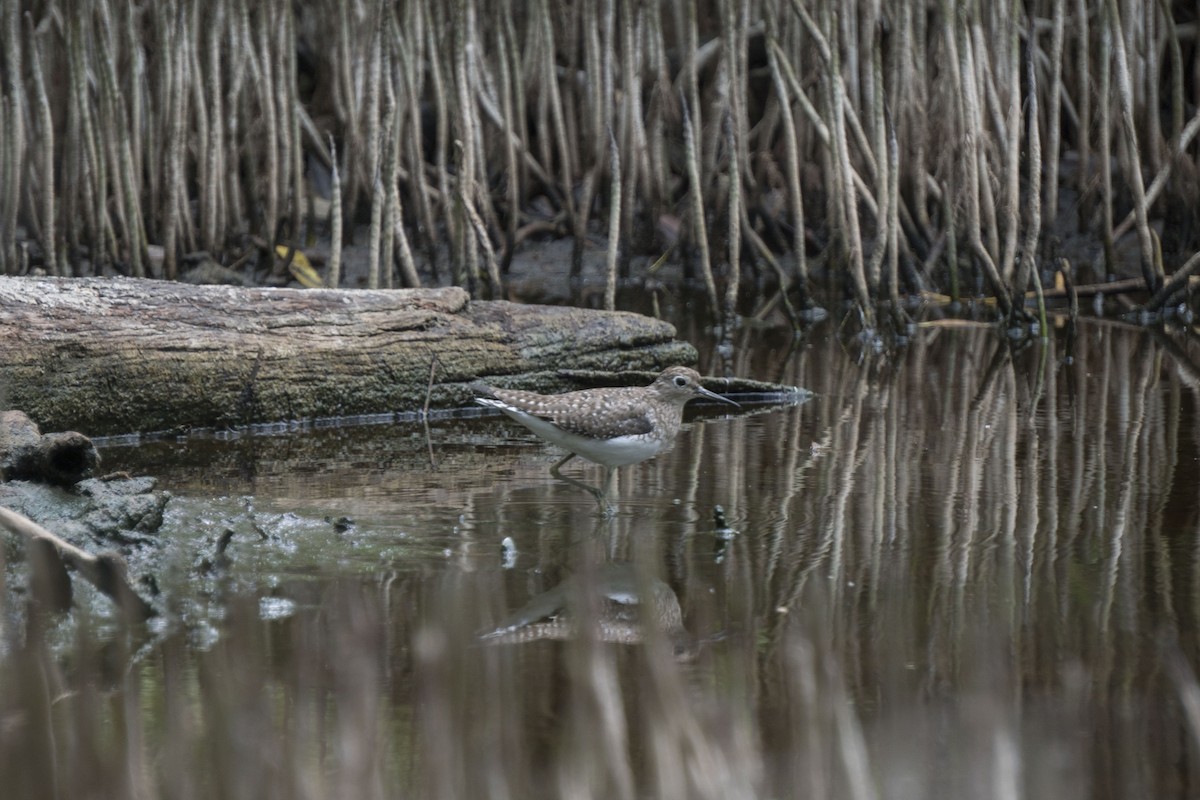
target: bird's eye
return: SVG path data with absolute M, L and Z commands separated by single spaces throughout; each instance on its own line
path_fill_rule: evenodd
M 687 385 L 687 379 L 682 376 L 676 376 L 673 380 L 675 386 L 682 388 Z

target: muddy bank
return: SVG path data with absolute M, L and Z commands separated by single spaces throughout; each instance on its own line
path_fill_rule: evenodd
M 154 478 L 132 478 L 126 475 L 91 478 L 101 459 L 90 439 L 75 431 L 44 433 L 20 410 L 0 411 L 0 540 L 5 542 L 0 563 L 15 568 L 6 570 L 4 587 L 25 597 L 28 605 L 46 610 L 65 611 L 72 608 L 75 584 L 72 574 L 81 576 L 96 589 L 112 598 L 123 611 L 141 620 L 156 613 L 144 595 L 156 593 L 152 572 L 141 572 L 136 580 L 141 592 L 130 584 L 129 557 L 141 562 L 143 556 L 157 551 L 161 543 L 157 535 L 170 494 L 156 489 Z

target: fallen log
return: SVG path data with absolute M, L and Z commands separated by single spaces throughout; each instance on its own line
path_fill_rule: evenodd
M 630 313 L 471 300 L 460 288 L 385 291 L 307 290 L 203 286 L 125 278 L 69 279 L 0 276 L 0 407 L 20 408 L 45 430 L 79 430 L 91 435 L 214 427 L 421 409 L 427 402 L 442 407 L 470 404 L 469 381 L 536 372 L 543 392 L 571 388 L 568 380 L 554 378 L 558 369 L 655 371 L 669 365 L 695 362 L 695 349 L 677 340 L 671 324 Z

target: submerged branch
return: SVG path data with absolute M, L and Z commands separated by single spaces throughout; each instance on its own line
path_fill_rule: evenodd
M 48 544 L 52 547 L 41 549 L 42 554 L 56 556 L 63 564 L 72 568 L 100 591 L 109 596 L 132 621 L 142 621 L 156 615 L 156 610 L 134 591 L 129 582 L 127 569 L 124 560 L 116 553 L 92 554 L 73 545 L 52 533 L 23 515 L 0 506 L 0 525 L 15 535 L 22 537 L 32 544 Z

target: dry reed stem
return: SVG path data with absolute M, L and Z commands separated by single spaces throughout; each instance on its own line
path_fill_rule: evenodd
M 372 183 L 373 188 L 368 237 L 368 267 L 367 284 L 369 289 L 379 289 L 381 285 L 380 276 L 381 241 L 383 229 L 383 219 L 384 205 L 386 196 L 382 176 L 377 174 Z
M 104 157 L 99 146 L 97 128 L 101 126 L 90 98 L 90 82 L 82 55 L 89 47 L 84 29 L 85 17 L 72 19 L 72 24 L 66 26 L 69 110 L 66 132 L 67 140 L 77 144 L 72 148 L 60 182 L 62 186 L 73 186 L 76 190 L 61 197 L 58 215 L 67 239 L 67 247 L 59 252 L 59 275 L 79 274 L 85 258 L 94 272 L 101 272 L 107 263 L 111 228 L 105 206 L 107 199 L 107 179 Z
M 1003 128 L 997 133 L 1002 137 L 1005 146 L 1004 169 L 1005 180 L 1004 201 L 1004 241 L 1000 266 L 1000 277 L 1005 286 L 1012 285 L 1017 255 L 1018 233 L 1021 225 L 1020 202 L 1020 157 L 1022 133 L 1021 119 L 1020 64 L 1020 41 L 1014 3 L 1014 13 L 1008 15 L 1006 37 L 1007 46 L 1003 51 L 1004 88 L 1007 92 L 1007 115 Z M 1001 89 L 997 88 L 989 93 L 998 95 Z M 982 47 L 977 52 L 984 52 Z
M 197 238 L 195 221 L 192 217 L 191 188 L 186 176 L 186 161 L 195 153 L 196 180 L 206 187 L 210 180 L 211 168 L 208 157 L 210 150 L 210 125 L 205 94 L 205 72 L 201 64 L 199 43 L 201 32 L 199 4 L 194 4 L 181 12 L 184 26 L 180 33 L 184 58 L 188 64 L 184 89 L 190 99 L 184 114 L 185 164 L 182 168 L 180 193 L 181 203 L 181 221 L 184 232 L 181 249 L 185 252 L 194 251 Z M 205 188 L 200 188 L 200 201 L 196 204 L 201 212 L 201 226 L 204 221 L 203 217 Z
M 527 135 L 522 133 L 523 120 L 514 120 L 510 118 L 512 111 L 506 114 L 503 109 L 504 97 L 500 109 L 496 109 L 495 102 L 481 85 L 476 96 L 481 111 L 498 127 L 504 131 L 506 144 L 519 150 L 521 155 L 520 166 L 523 171 L 528 171 L 539 180 L 548 184 L 553 183 L 554 179 L 547 170 L 527 148 L 525 143 Z M 524 92 L 521 84 L 512 85 L 509 61 L 517 61 L 518 57 L 507 39 L 500 45 L 510 52 L 508 57 L 500 59 L 500 87 L 508 86 L 513 94 L 519 98 L 514 102 L 509 94 L 508 101 L 511 107 L 522 108 Z M 525 183 L 523 178 L 519 183 Z
M 8 93 L 4 98 L 5 140 L 3 158 L 5 177 L 0 214 L 0 259 L 14 265 L 16 258 L 16 235 L 26 152 L 24 117 L 26 102 L 23 77 L 21 32 L 22 22 L 18 2 L 5 3 L 3 18 L 6 30 L 4 63 L 8 81 Z
M 1143 53 L 1147 43 L 1159 39 L 1155 30 L 1157 21 L 1157 2 L 1139 4 L 1143 19 L 1139 22 L 1134 14 L 1131 22 L 1135 27 L 1131 33 L 1134 57 L 1141 73 L 1138 82 L 1140 99 L 1150 108 L 1161 109 L 1159 51 L 1158 45 L 1150 45 L 1155 53 L 1155 57 L 1146 57 Z M 1156 173 L 1163 165 L 1163 140 L 1161 115 L 1157 113 L 1143 116 L 1143 137 L 1142 146 L 1145 150 L 1145 160 L 1148 170 Z
M 972 251 L 983 267 L 1006 317 L 1011 313 L 1011 302 L 991 254 L 983 244 L 981 230 L 980 195 L 990 198 L 992 194 L 981 185 L 980 167 L 984 162 L 982 134 L 973 60 L 968 32 L 962 27 L 954 24 L 955 16 L 948 0 L 943 0 L 941 7 L 946 18 L 944 26 L 948 52 L 952 54 L 951 69 L 955 84 L 956 94 L 961 101 L 959 112 L 964 131 L 964 143 L 961 161 L 966 170 L 966 202 L 967 217 L 965 224 Z
M 206 53 L 207 57 L 209 115 L 212 121 L 211 136 L 207 145 L 207 160 L 208 170 L 203 180 L 201 189 L 204 202 L 201 218 L 202 224 L 201 246 L 210 251 L 216 252 L 225 223 L 223 215 L 225 204 L 222 197 L 226 186 L 224 178 L 226 171 L 224 160 L 224 117 L 222 97 L 222 74 L 221 42 L 225 32 L 225 5 L 219 2 L 213 11 L 214 16 L 208 32 Z
M 888 264 L 888 280 L 889 298 L 895 313 L 900 313 L 899 246 L 900 217 L 899 212 L 899 147 L 894 126 L 892 126 L 890 114 L 887 121 L 887 156 L 890 201 L 889 206 L 890 212 L 887 218 Z
M 109 144 L 108 155 L 113 171 L 119 176 L 115 181 L 114 193 L 121 226 L 125 259 L 131 274 L 139 277 L 144 271 L 142 260 L 145 246 L 144 224 L 137 178 L 133 164 L 128 136 L 115 134 L 128 127 L 115 65 L 115 54 L 118 50 L 119 35 L 112 18 L 111 8 L 107 0 L 100 7 L 99 17 L 103 28 L 101 37 L 103 55 L 100 69 L 105 137 Z M 119 254 L 121 248 L 114 243 L 114 253 Z
M 474 6 L 468 5 L 469 33 L 472 46 L 468 54 L 467 67 L 472 100 L 470 128 L 472 136 L 471 140 L 475 149 L 476 176 L 474 188 L 474 203 L 476 211 L 484 221 L 488 235 L 485 247 L 492 253 L 491 260 L 494 261 L 495 249 L 492 237 L 501 231 L 497 205 L 490 194 L 491 176 L 489 169 L 490 157 L 493 150 L 487 137 L 483 120 L 479 113 L 479 98 L 495 91 L 495 80 L 492 74 L 484 68 L 483 54 L 486 49 L 478 30 L 478 21 Z
M 736 324 L 737 300 L 740 282 L 741 260 L 742 188 L 741 170 L 739 163 L 738 135 L 731 114 L 727 112 L 721 120 L 726 136 L 727 150 L 729 158 L 729 183 L 727 244 L 728 252 L 728 272 L 723 310 L 726 335 Z
M 615 136 L 610 127 L 609 136 L 610 171 L 611 177 L 608 240 L 606 263 L 606 283 L 604 305 L 605 310 L 615 310 L 616 304 L 617 269 L 621 235 L 621 219 L 622 183 L 620 153 Z
M 636 10 L 632 0 L 621 0 L 621 17 L 620 42 L 622 78 L 622 89 L 619 119 L 624 133 L 621 140 L 624 146 L 618 152 L 622 150 L 632 156 L 623 160 L 625 173 L 621 180 L 620 219 L 618 226 L 620 241 L 618 268 L 623 276 L 629 272 L 629 241 L 635 225 L 635 212 L 638 208 L 638 200 L 645 197 L 652 188 L 646 185 L 651 174 L 651 151 L 642 104 L 644 52 L 636 45 L 642 38 L 645 17 L 643 4 L 637 3 Z M 650 204 L 643 203 L 641 209 L 644 214 L 654 214 Z
M 513 15 L 505 12 L 503 22 L 506 48 L 501 57 L 507 57 L 510 69 L 514 117 L 511 129 L 523 155 L 520 181 L 522 187 L 529 187 L 529 173 L 541 168 L 530 149 L 529 104 L 524 77 L 525 72 Z M 539 178 L 547 186 L 552 186 L 553 182 L 547 174 L 545 178 Z
M 811 302 L 808 295 L 808 277 L 803 196 L 800 183 L 800 160 L 795 121 L 781 67 L 780 48 L 773 29 L 775 25 L 769 24 L 767 33 L 768 41 L 768 60 L 776 92 L 776 96 L 782 107 L 781 115 L 785 150 L 785 176 L 788 199 L 791 208 L 792 242 L 792 251 L 795 259 L 801 308 L 808 308 Z M 773 22 L 775 15 L 771 13 L 768 17 L 769 23 Z
M 1092 119 L 1091 114 L 1091 77 L 1089 45 L 1090 37 L 1087 0 L 1074 0 L 1073 28 L 1076 33 L 1076 49 L 1075 71 L 1083 85 L 1077 89 L 1078 129 L 1082 132 L 1077 143 L 1079 151 L 1080 165 L 1077 174 L 1076 190 L 1081 200 L 1078 226 L 1080 230 L 1084 229 L 1086 222 L 1083 211 L 1087 204 L 1081 201 L 1089 197 L 1089 177 L 1092 173 L 1091 136 Z
M 717 290 L 712 271 L 700 175 L 700 169 L 695 134 L 686 99 L 681 98 L 681 104 L 684 139 L 689 180 L 690 216 L 694 242 L 699 252 L 701 274 L 709 300 L 710 310 L 714 317 L 719 314 L 719 304 Z
M 290 123 L 288 130 L 289 135 L 291 186 L 290 211 L 291 233 L 293 241 L 299 240 L 302 220 L 301 210 L 305 197 L 304 156 L 301 135 L 301 120 L 304 115 L 298 94 L 297 49 L 294 43 L 297 39 L 295 27 L 295 5 L 284 1 L 279 46 L 286 55 L 284 62 L 286 79 L 285 90 L 282 94 L 283 105 L 280 112 Z M 316 136 L 316 148 L 320 150 L 320 137 Z
M 1026 58 L 1029 92 L 1027 101 L 1026 156 L 1029 170 L 1027 185 L 1029 189 L 1027 200 L 1028 214 L 1024 222 L 1025 234 L 1016 281 L 1012 286 L 1013 297 L 1019 297 L 1026 292 L 1031 273 L 1041 300 L 1041 282 L 1037 267 L 1038 246 L 1042 224 L 1041 211 L 1041 187 L 1042 169 L 1041 142 L 1038 121 L 1038 99 L 1035 60 L 1035 49 L 1032 43 L 1035 39 L 1034 21 L 1031 14 L 1029 31 L 1030 47 Z M 1014 75 L 1014 90 L 1019 82 Z M 1044 337 L 1048 333 L 1043 329 L 1041 333 Z M 1044 321 L 1044 303 L 1041 308 Z
M 381 159 L 380 150 L 383 141 L 380 132 L 380 83 L 383 70 L 383 39 L 379 24 L 382 18 L 384 4 L 382 0 L 375 0 L 368 5 L 367 15 L 371 23 L 369 27 L 370 44 L 367 49 L 366 80 L 364 103 L 360 108 L 363 118 L 367 146 L 366 181 L 372 188 L 372 198 L 376 196 L 376 183 L 380 180 L 381 170 Z
M 398 185 L 399 179 L 398 155 L 394 153 L 392 158 L 393 168 L 392 177 L 389 183 L 389 189 L 391 196 L 389 204 L 392 209 L 392 224 L 396 245 L 399 251 L 401 273 L 408 288 L 417 288 L 421 286 L 421 280 L 417 269 L 403 221 L 403 207 Z M 394 146 L 398 151 L 399 143 Z
M 371 187 L 371 203 L 370 264 L 367 268 L 367 286 L 373 289 L 379 289 L 379 244 L 385 194 L 384 187 L 382 150 L 386 141 L 386 131 L 380 131 L 380 97 L 379 84 L 383 71 L 383 31 L 379 30 L 383 17 L 383 0 L 376 0 L 367 7 L 367 17 L 371 19 L 370 34 L 370 45 L 367 49 L 365 102 L 361 107 L 366 129 L 366 184 Z
M 496 25 L 497 59 L 499 67 L 499 91 L 501 107 L 501 118 L 498 125 L 503 134 L 506 170 L 505 177 L 505 195 L 508 207 L 506 216 L 504 257 L 501 269 L 506 274 L 515 250 L 520 220 L 519 211 L 521 204 L 522 171 L 517 155 L 517 138 L 514 134 L 513 118 L 514 114 L 512 95 L 513 88 L 510 67 L 511 54 L 508 45 L 506 25 L 502 23 Z M 504 13 L 502 8 L 497 13 Z
M 84 126 L 86 109 L 82 91 L 80 48 L 78 37 L 78 19 L 72 19 L 70 25 L 65 25 L 62 32 L 63 50 L 61 62 L 66 68 L 65 98 L 67 105 L 63 130 L 64 138 L 74 145 L 65 151 L 58 174 L 61 184 L 76 187 L 76 191 L 58 194 L 54 216 L 62 221 L 61 241 L 51 253 L 47 265 L 48 274 L 58 275 L 66 261 L 76 262 L 82 253 L 86 236 L 95 231 L 94 200 L 91 190 L 86 132 Z M 60 245 L 62 252 L 56 252 Z
M 239 175 L 240 151 L 238 146 L 243 114 L 249 119 L 248 93 L 243 88 L 254 61 L 249 32 L 249 14 L 246 0 L 234 0 L 235 6 L 230 12 L 229 50 L 229 85 L 225 91 L 223 124 L 225 128 L 226 150 L 224 159 L 228 167 L 221 177 L 225 184 L 224 191 L 227 205 L 226 218 L 230 220 L 246 219 L 245 206 Z
M 1099 162 L 1100 171 L 1102 210 L 1102 221 L 1101 234 L 1109 271 L 1115 270 L 1113 246 L 1113 208 L 1112 153 L 1111 138 L 1112 134 L 1111 117 L 1112 28 L 1105 9 L 1100 25 L 1098 58 L 1100 77 L 1097 94 L 1099 138 L 1097 158 Z
M 562 6 L 558 17 L 559 25 L 550 25 L 554 41 L 553 61 L 554 85 L 561 104 L 566 155 L 563 164 L 569 166 L 560 177 L 574 191 L 585 175 L 581 146 L 584 145 L 586 124 L 583 109 L 587 103 L 579 90 L 585 81 L 580 60 L 580 48 L 575 46 L 563 48 L 559 45 L 559 41 L 574 41 L 582 27 L 582 9 L 575 5 Z M 578 206 L 578 198 L 572 198 L 573 202 Z
M 42 244 L 44 256 L 50 274 L 57 274 L 57 238 L 55 222 L 54 141 L 54 128 L 47 96 L 42 66 L 42 52 L 39 39 L 32 30 L 32 21 L 28 16 L 32 46 L 31 63 L 34 81 L 34 90 L 38 112 L 40 148 L 41 152 L 42 208 L 41 212 Z M 14 132 L 14 140 L 19 142 L 19 136 Z M 18 117 L 22 111 L 17 110 Z
M 381 289 L 393 289 L 393 275 L 395 271 L 395 232 L 400 222 L 397 212 L 396 167 L 396 142 L 397 104 L 390 76 L 384 76 L 383 83 L 385 89 L 383 106 L 384 120 L 381 132 L 381 156 L 379 184 L 381 213 L 380 218 L 381 249 L 379 259 L 382 272 L 380 276 Z
M 1167 51 L 1169 56 L 1171 81 L 1171 93 L 1170 97 L 1171 119 L 1169 138 L 1172 143 L 1178 142 L 1184 122 L 1184 78 L 1181 46 L 1178 28 L 1173 18 L 1168 0 L 1157 0 L 1157 6 L 1163 18 L 1167 33 Z
M 110 177 L 116 168 L 116 162 L 108 159 L 115 149 L 104 146 L 104 139 L 116 136 L 104 128 L 103 99 L 102 89 L 100 104 L 91 100 L 92 95 L 91 86 L 98 83 L 95 75 L 97 63 L 95 33 L 95 13 L 82 13 L 79 22 L 79 32 L 88 69 L 83 85 L 85 105 L 88 110 L 88 123 L 90 154 L 95 165 L 94 210 L 97 226 L 97 236 L 89 243 L 93 272 L 100 272 L 115 259 L 120 259 L 112 219 L 108 212 L 110 188 L 116 184 Z
M 647 19 L 646 37 L 649 42 L 649 51 L 645 59 L 652 81 L 647 108 L 647 170 L 644 180 L 648 185 L 649 193 L 655 208 L 661 208 L 667 199 L 670 167 L 668 163 L 668 144 L 666 140 L 667 115 L 674 98 L 663 39 L 661 6 L 662 0 L 653 0 Z
M 442 62 L 436 36 L 436 18 L 432 13 L 430 0 L 423 0 L 423 14 L 430 22 L 426 29 L 426 51 L 433 56 L 427 59 L 430 83 L 434 103 L 436 130 L 434 146 L 437 185 L 442 204 L 441 209 L 453 259 L 455 281 L 460 285 L 467 285 L 467 267 L 463 245 L 463 219 L 452 204 L 453 194 L 450 189 L 448 140 L 450 131 L 449 118 L 450 114 Z
M 279 216 L 280 162 L 280 143 L 276 93 L 277 77 L 271 44 L 271 33 L 274 21 L 275 3 L 268 2 L 258 6 L 257 22 L 258 66 L 257 98 L 264 126 L 265 148 L 264 146 L 266 193 L 265 217 L 261 234 L 268 244 L 268 249 L 273 251 L 278 236 L 277 223 Z
M 351 152 L 356 153 L 360 159 L 365 152 L 359 98 L 355 90 L 355 67 L 361 58 L 351 42 L 356 38 L 350 20 L 351 3 L 336 3 L 336 40 L 334 48 L 333 67 L 335 74 L 333 80 L 332 100 L 338 119 L 344 130 L 342 171 L 346 188 L 345 195 L 352 207 L 358 190 L 358 174 L 361 164 L 349 161 Z M 242 5 L 249 0 L 238 0 Z
M 822 143 L 828 145 L 830 141 L 830 133 L 827 125 L 807 95 L 797 77 L 788 57 L 782 50 L 778 42 L 772 39 L 768 43 L 770 54 L 775 64 L 782 69 L 782 74 L 786 77 L 787 83 L 810 124 L 816 132 Z M 786 93 L 779 91 L 780 96 L 785 97 Z
M 379 86 L 381 78 L 383 53 L 382 35 L 378 23 L 382 14 L 383 2 L 379 0 L 371 4 L 369 15 L 372 20 L 367 75 L 366 102 L 363 110 L 367 133 L 367 163 L 368 183 L 372 187 L 368 245 L 368 289 L 377 289 L 381 287 L 381 257 L 389 259 L 386 263 L 390 271 L 390 253 L 382 254 L 380 249 L 385 227 L 383 219 L 387 195 L 382 172 L 381 151 L 390 133 L 386 123 L 380 129 L 380 95 Z
M 814 106 L 801 85 L 787 57 L 776 42 L 772 48 L 776 54 L 776 59 L 782 69 L 788 85 L 808 119 L 809 123 L 816 132 L 821 143 L 832 150 L 831 134 L 828 126 Z M 873 217 L 878 217 L 879 212 L 876 200 L 863 178 L 852 165 L 852 176 L 855 189 L 858 193 L 860 200 Z M 828 46 L 822 35 L 819 41 L 818 53 L 828 54 Z M 870 157 L 868 150 L 865 157 Z
M 1154 203 L 1165 187 L 1179 159 L 1183 158 L 1187 148 L 1200 130 L 1200 113 L 1197 113 L 1180 132 L 1174 143 L 1171 158 L 1167 159 L 1145 193 L 1145 206 L 1148 207 Z M 1113 235 L 1114 239 L 1120 239 L 1133 227 L 1136 221 L 1135 211 L 1129 211 L 1121 223 L 1114 228 Z
M 1053 0 L 1052 34 L 1050 52 L 1051 70 L 1048 102 L 1046 176 L 1045 186 L 1046 202 L 1046 217 L 1052 227 L 1057 221 L 1058 211 L 1060 152 L 1062 134 L 1061 127 L 1061 109 L 1064 98 L 1062 85 L 1063 67 L 1063 53 L 1065 34 L 1066 0 Z M 1039 180 L 1037 185 L 1040 190 L 1041 184 Z
M 868 93 L 872 100 L 870 112 L 872 160 L 876 165 L 874 176 L 876 203 L 879 210 L 876 221 L 875 238 L 866 272 L 867 283 L 872 295 L 877 296 L 879 292 L 883 260 L 889 245 L 889 238 L 886 233 L 893 213 L 891 206 L 891 176 L 888 168 L 889 164 L 883 88 L 884 84 L 882 58 L 882 11 L 878 0 L 873 0 L 869 8 L 869 14 L 866 24 L 870 34 L 869 62 L 873 85 Z
M 1113 66 L 1116 72 L 1121 124 L 1124 135 L 1123 161 L 1126 165 L 1126 179 L 1132 191 L 1137 233 L 1141 252 L 1142 272 L 1148 287 L 1156 289 L 1161 282 L 1161 277 L 1155 269 L 1152 244 L 1147 216 L 1147 204 L 1138 148 L 1137 132 L 1134 116 L 1132 81 L 1120 16 L 1115 0 L 1106 0 L 1108 24 L 1112 32 L 1115 61 Z M 1111 209 L 1107 218 L 1111 231 Z
M 97 23 L 103 27 L 95 36 L 96 48 L 101 54 L 97 79 L 99 90 L 99 110 L 100 128 L 102 132 L 101 143 L 108 166 L 115 173 L 122 173 L 113 177 L 112 199 L 115 206 L 115 219 L 120 232 L 112 231 L 112 257 L 128 262 L 128 256 L 122 258 L 121 248 L 136 240 L 136 235 L 130 228 L 126 202 L 131 194 L 125 189 L 130 177 L 123 174 L 119 145 L 120 137 L 113 133 L 121 127 L 118 121 L 116 72 L 114 62 L 115 41 L 109 19 L 110 13 L 106 0 L 101 3 L 95 18 Z
M 647 52 L 650 48 L 641 45 L 646 41 L 648 30 L 646 9 L 655 10 L 653 6 L 628 0 L 621 0 L 621 19 L 620 40 L 623 87 L 621 97 L 625 115 L 623 122 L 625 130 L 625 151 L 633 154 L 630 164 L 629 174 L 636 176 L 651 175 L 650 147 L 643 104 L 644 78 L 648 61 Z M 641 179 L 631 183 L 630 191 L 638 190 Z
M 331 288 L 339 288 L 341 280 L 343 226 L 342 213 L 342 189 L 337 155 L 336 144 L 331 134 L 329 141 L 329 148 L 331 156 L 331 193 L 329 213 L 330 243 L 330 256 L 326 283 Z
M 867 285 L 859 226 L 858 211 L 853 184 L 846 134 L 845 117 L 846 98 L 837 48 L 831 48 L 831 56 L 824 74 L 824 78 L 829 87 L 832 122 L 831 130 L 839 179 L 837 184 L 840 196 L 836 201 L 839 206 L 839 219 L 843 226 L 843 245 L 845 249 L 851 281 L 865 328 L 873 328 L 873 313 L 871 307 L 870 293 Z M 832 32 L 832 24 L 830 9 L 826 8 L 823 22 L 826 32 Z
M 749 157 L 744 155 L 746 148 L 740 122 L 740 108 L 743 80 L 744 30 L 738 4 L 724 0 L 721 31 L 722 37 L 723 91 L 727 104 L 720 117 L 727 161 L 728 203 L 726 224 L 728 269 L 723 306 L 723 326 L 726 337 L 736 325 L 738 292 L 740 287 L 741 253 L 742 194 L 744 179 L 750 177 L 742 167 L 749 164 Z
M 401 274 L 406 285 L 411 288 L 419 287 L 421 283 L 415 264 L 404 223 L 404 212 L 399 187 L 401 175 L 401 141 L 404 136 L 404 114 L 395 109 L 395 118 L 393 122 L 394 132 L 389 138 L 385 172 L 387 179 L 389 222 L 395 247 L 399 252 Z M 397 93 L 393 87 L 393 80 L 389 79 L 387 83 L 388 90 L 387 95 L 388 101 L 394 108 L 397 104 Z
M 548 0 L 537 0 L 538 29 L 541 60 L 539 78 L 541 82 L 541 91 L 548 102 L 553 138 L 558 150 L 561 185 L 560 189 L 569 219 L 573 222 L 577 214 L 572 183 L 577 172 L 568 142 L 567 123 L 564 115 L 562 94 L 554 62 L 556 46 Z
M 998 220 L 994 173 L 1000 171 L 991 164 L 992 158 L 1000 158 L 1002 164 L 1006 163 L 1004 146 L 1009 143 L 1005 119 L 1000 106 L 998 94 L 988 61 L 989 49 L 978 25 L 970 25 L 962 39 L 962 46 L 969 69 L 970 81 L 966 84 L 975 94 L 970 106 L 975 111 L 969 124 L 974 133 L 972 140 L 975 146 L 977 165 L 976 169 L 982 232 L 991 262 L 999 268 L 1002 263 L 1001 230 Z M 992 131 L 990 137 L 987 124 L 991 119 Z
M 598 11 L 595 0 L 587 0 L 581 7 L 583 50 L 585 107 L 591 112 L 586 127 L 591 139 L 591 167 L 583 175 L 577 212 L 572 219 L 573 242 L 569 277 L 573 291 L 582 279 L 583 254 L 593 202 L 604 166 L 602 154 L 607 148 L 602 132 L 612 124 L 609 114 L 610 99 L 613 95 L 613 35 L 615 10 L 613 0 L 604 0 L 603 9 Z M 601 17 L 605 40 L 604 57 L 600 56 L 601 46 L 598 27 L 594 22 L 597 17 Z
M 775 274 L 779 289 L 754 315 L 755 320 L 761 320 L 773 309 L 776 302 L 782 301 L 786 315 L 794 330 L 800 329 L 801 321 L 787 293 L 793 283 L 780 264 L 778 260 L 754 228 L 751 222 L 744 203 L 741 207 L 741 231 L 757 255 L 770 266 Z
M 473 100 L 476 94 L 477 82 L 469 65 L 473 58 L 476 38 L 473 7 L 465 0 L 460 0 L 455 4 L 456 26 L 459 37 L 455 51 L 453 69 L 457 94 L 460 137 L 458 148 L 460 158 L 457 182 L 459 204 L 467 222 L 462 231 L 464 250 L 466 254 L 471 284 L 476 285 L 482 278 L 479 269 L 479 251 L 483 250 L 489 287 L 493 297 L 500 297 L 502 289 L 490 237 L 476 206 L 476 195 L 483 196 L 478 186 L 480 167 L 477 160 L 477 152 L 479 132 L 475 124 Z
M 0 193 L 0 240 L 0 274 L 8 274 L 14 271 L 16 243 L 15 239 L 16 219 L 15 209 L 10 211 L 6 206 L 8 191 Z M 19 185 L 15 165 L 17 160 L 10 143 L 0 143 L 0 186 Z M 9 100 L 7 96 L 0 96 L 0 129 L 11 130 Z
M 410 115 L 409 125 L 410 135 L 406 137 L 408 158 L 413 167 L 410 171 L 409 187 L 415 200 L 420 229 L 426 231 L 425 240 L 428 245 L 428 261 L 435 284 L 439 281 L 437 253 L 431 232 L 437 229 L 430 199 L 431 190 L 428 184 L 423 160 L 424 134 L 422 127 L 420 95 L 417 88 L 424 73 L 423 59 L 425 34 L 423 9 L 421 3 L 415 3 L 410 7 L 411 21 L 402 35 L 397 19 L 392 15 L 392 37 L 400 62 L 398 68 L 405 81 L 407 109 Z
M 776 43 L 777 58 L 783 69 L 789 85 L 796 96 L 823 144 L 830 148 L 835 164 L 839 159 L 840 150 L 832 140 L 829 127 L 808 98 L 795 74 L 789 60 Z M 874 177 L 878 171 L 872 151 L 853 107 L 845 100 L 842 104 L 843 120 L 848 121 L 869 177 Z M 827 70 L 831 69 L 833 51 L 826 36 L 798 0 L 791 0 L 793 9 L 801 19 L 806 32 L 815 42 L 817 51 Z M 850 165 L 850 176 L 859 200 L 874 218 L 879 219 L 879 210 L 877 200 L 873 192 L 850 161 L 847 149 L 847 161 Z M 840 171 L 833 176 L 834 184 L 840 186 L 845 179 Z M 841 145 L 845 148 L 847 140 L 843 129 Z M 835 216 L 841 220 L 842 212 L 839 208 Z M 822 88 L 828 92 L 828 83 L 822 82 Z M 845 98 L 845 84 L 839 76 Z M 826 95 L 825 100 L 827 107 L 830 101 Z

